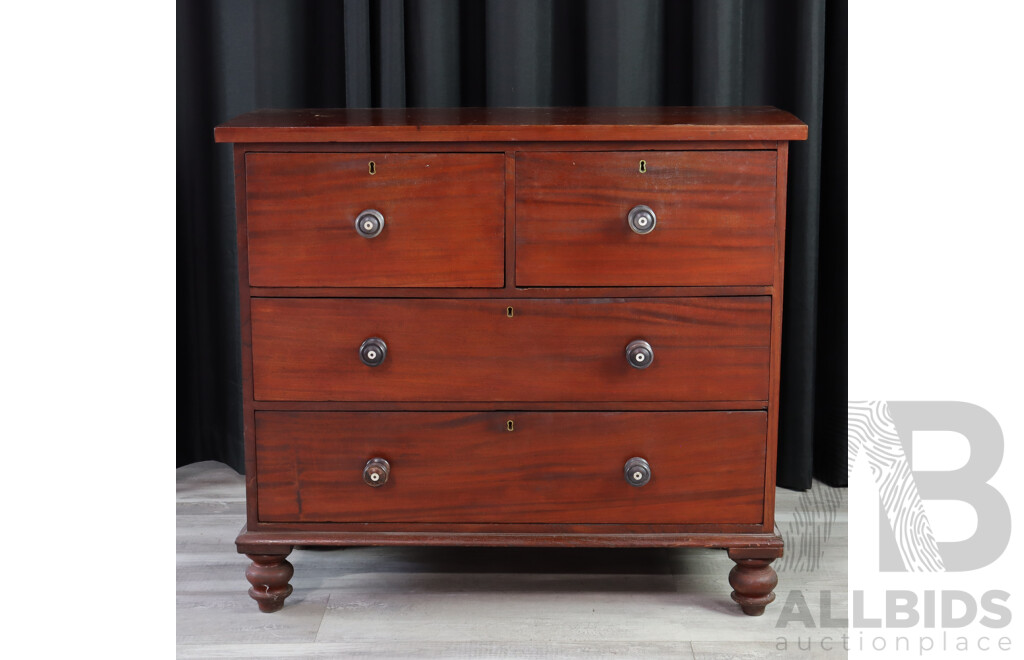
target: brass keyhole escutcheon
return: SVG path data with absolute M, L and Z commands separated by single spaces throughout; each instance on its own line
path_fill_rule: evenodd
M 646 173 L 647 171 L 647 165 L 645 160 L 640 160 L 639 165 L 639 172 L 642 173 Z
M 512 432 L 514 431 L 514 424 L 513 420 L 508 420 L 506 424 L 507 431 Z
M 508 318 L 513 318 L 514 314 L 514 310 L 512 306 L 508 306 L 506 309 L 506 313 Z
M 376 169 L 375 162 L 373 161 L 369 161 L 368 166 L 368 171 L 370 175 L 375 175 L 376 173 Z

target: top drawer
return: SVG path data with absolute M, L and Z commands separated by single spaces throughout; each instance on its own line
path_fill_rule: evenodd
M 502 154 L 394 153 L 251 153 L 246 156 L 246 195 L 248 234 L 249 284 L 256 287 L 502 287 L 504 283 L 504 158 Z M 384 220 L 381 233 L 369 238 L 357 231 L 356 219 L 365 210 L 379 211 Z
M 542 152 L 518 154 L 516 164 L 516 284 L 520 286 L 708 286 L 772 284 L 775 262 L 776 151 L 650 151 L 646 152 Z M 640 234 L 628 224 L 631 209 L 646 205 L 654 214 L 653 230 Z M 637 229 L 644 231 L 652 221 L 640 217 Z

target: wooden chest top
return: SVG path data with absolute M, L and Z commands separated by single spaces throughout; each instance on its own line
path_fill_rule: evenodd
M 771 107 L 661 107 L 657 108 L 452 108 L 259 110 L 241 115 L 217 127 L 215 137 L 217 142 L 417 142 L 492 141 L 739 140 L 803 140 L 807 138 L 807 126 L 791 114 Z

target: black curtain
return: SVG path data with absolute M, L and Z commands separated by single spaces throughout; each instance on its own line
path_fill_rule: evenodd
M 808 489 L 813 474 L 831 484 L 846 485 L 846 2 L 815 0 L 357 0 L 300 2 L 285 0 L 177 0 L 178 465 L 215 458 L 243 470 L 234 216 L 230 146 L 213 144 L 213 126 L 233 116 L 257 108 L 280 107 L 773 105 L 792 112 L 809 125 L 809 140 L 791 145 L 778 482 L 787 488 Z

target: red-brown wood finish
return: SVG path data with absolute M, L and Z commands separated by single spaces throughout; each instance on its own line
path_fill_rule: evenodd
M 388 534 L 388 538 L 393 538 L 399 533 L 426 535 L 431 534 L 457 534 L 460 538 L 465 535 L 480 537 L 494 534 L 507 535 L 516 534 L 531 535 L 541 534 L 545 536 L 566 535 L 578 538 L 590 534 L 608 534 L 611 529 L 618 535 L 636 534 L 640 535 L 663 534 L 683 535 L 712 533 L 737 535 L 742 534 L 763 534 L 762 523 L 603 523 L 468 523 L 446 522 L 433 523 L 387 522 L 370 523 L 364 522 L 271 522 L 259 521 L 252 528 L 261 532 L 294 534 L 313 530 L 322 535 L 331 534 L 347 537 L 356 533 L 363 536 L 370 534 Z
M 729 555 L 736 564 L 729 574 L 729 583 L 734 589 L 731 595 L 732 599 L 740 605 L 743 612 L 751 616 L 759 616 L 763 614 L 766 606 L 775 600 L 773 589 L 777 586 L 778 580 L 777 574 L 770 564 L 775 560 L 773 556 L 756 556 L 758 552 L 752 552 L 748 549 L 740 550 L 730 548 Z
M 242 115 L 215 128 L 217 142 L 277 143 L 282 142 L 391 142 L 524 141 L 767 140 L 802 140 L 807 138 L 807 126 L 788 113 L 771 107 L 669 107 L 637 108 L 449 108 L 260 110 Z
M 778 142 L 774 140 L 705 140 L 684 142 L 664 140 L 632 141 L 611 140 L 589 142 L 567 141 L 525 142 L 491 141 L 419 142 L 365 142 L 355 141 L 319 142 L 235 143 L 246 153 L 266 152 L 279 153 L 344 153 L 357 154 L 385 152 L 390 153 L 499 153 L 514 157 L 519 154 L 540 151 L 572 151 L 576 152 L 599 151 L 632 151 L 727 150 L 776 150 Z
M 357 154 L 305 153 L 250 153 L 246 158 L 249 271 L 250 286 L 287 287 L 449 287 L 501 287 L 504 283 L 504 158 L 503 154 L 397 153 L 373 152 Z M 385 219 L 383 232 L 369 239 L 357 233 L 353 222 L 362 211 L 372 209 L 380 212 Z
M 259 515 L 262 521 L 351 522 L 721 523 L 758 523 L 762 515 L 766 415 L 762 412 L 643 413 L 300 413 L 256 412 Z M 622 468 L 630 457 L 642 457 L 651 465 L 652 479 L 641 488 L 628 484 Z M 361 479 L 365 463 L 376 456 L 387 460 L 392 469 L 385 485 L 371 488 Z
M 774 279 L 776 151 L 623 151 L 619 152 L 533 152 L 517 156 L 516 243 L 516 284 L 520 286 L 647 286 L 770 285 Z M 651 208 L 657 216 L 654 230 L 644 235 L 633 232 L 626 221 L 630 210 L 640 204 Z
M 766 464 L 766 480 L 764 526 L 764 531 L 770 532 L 774 529 L 775 511 L 775 488 L 779 410 L 783 309 L 783 286 L 785 267 L 787 175 L 788 165 L 788 142 L 780 142 L 778 146 L 776 213 L 777 222 L 776 239 L 776 259 L 772 306 L 771 354 L 768 417 L 768 439 L 769 455 Z
M 697 547 L 729 549 L 730 555 L 750 551 L 753 556 L 779 558 L 783 553 L 783 541 L 777 533 L 724 531 L 714 532 L 636 532 L 620 533 L 618 524 L 604 526 L 615 531 L 576 533 L 558 530 L 556 525 L 534 525 L 535 529 L 557 529 L 553 532 L 538 531 L 528 532 L 517 530 L 504 533 L 499 531 L 459 533 L 457 537 L 459 545 L 486 547 L 504 546 L 533 547 Z M 363 529 L 341 533 L 322 529 L 325 525 L 306 524 L 299 530 L 264 531 L 259 527 L 243 527 L 235 542 L 239 553 L 261 552 L 287 554 L 294 545 L 360 545 L 433 546 L 453 545 L 451 532 L 423 531 L 404 532 L 400 531 L 364 531 L 377 526 L 365 525 Z M 515 525 L 499 525 L 503 528 L 511 528 Z
M 245 457 L 245 472 L 247 496 L 246 504 L 247 520 L 254 521 L 257 517 L 255 497 L 248 497 L 256 491 L 256 471 L 253 428 L 254 420 L 251 336 L 250 309 L 251 296 L 248 281 L 248 254 L 245 207 L 246 180 L 245 173 L 245 149 L 236 145 L 233 151 L 235 182 L 235 202 L 238 215 L 236 234 L 238 249 L 238 269 L 239 303 L 242 379 L 242 412 L 243 432 L 246 446 Z
M 507 286 L 499 289 L 461 288 L 411 288 L 407 287 L 367 288 L 340 287 L 336 288 L 315 287 L 311 288 L 256 287 L 249 289 L 251 297 L 308 298 L 336 297 L 341 298 L 501 298 L 614 298 L 633 297 L 639 294 L 646 298 L 713 296 L 717 297 L 736 296 L 760 296 L 773 294 L 773 286 L 701 287 L 646 287 L 638 291 L 636 287 L 523 287 Z M 507 282 L 514 282 L 511 274 Z M 515 261 L 513 256 L 508 263 Z
M 776 577 L 769 562 L 782 555 L 782 542 L 773 525 L 789 140 L 805 140 L 808 127 L 783 110 L 756 108 L 599 108 L 268 110 L 245 114 L 215 129 L 217 142 L 234 142 L 248 519 L 235 544 L 255 561 L 248 575 L 262 610 L 278 609 L 290 591 L 288 555 L 294 545 L 435 545 L 725 548 L 737 565 L 730 577 L 735 599 L 747 614 L 759 614 L 772 599 Z M 612 453 L 621 464 L 633 445 L 649 452 L 655 479 L 641 489 L 626 485 L 619 464 L 612 478 L 604 471 Z M 376 490 L 362 483 L 358 450 L 389 452 L 393 481 Z M 457 499 L 458 481 L 429 479 L 455 447 L 473 471 L 469 501 Z M 609 217 L 627 232 L 624 212 L 637 203 L 655 207 L 659 224 L 651 235 L 612 235 Z M 655 339 L 655 365 L 643 371 L 627 367 L 623 348 L 639 325 Z M 672 441 L 696 419 L 760 419 L 757 429 L 710 425 L 705 446 Z M 383 336 L 382 322 L 391 334 L 387 362 L 376 370 L 361 364 L 355 351 L 366 336 Z M 354 215 L 367 207 L 386 212 L 385 233 L 355 242 Z M 570 467 L 567 478 L 542 479 L 549 456 Z M 389 489 L 403 498 L 400 508 L 372 507 Z M 628 519 L 614 496 L 622 486 L 635 501 Z M 363 489 L 353 497 L 333 498 L 330 488 L 349 488 L 349 479 Z M 701 467 L 730 474 L 713 485 Z M 316 466 L 290 472 L 263 461 L 271 457 L 281 465 Z M 558 419 L 581 420 L 572 432 Z M 333 487 L 315 476 L 337 474 Z M 621 426 L 658 431 L 641 436 Z M 441 229 L 463 223 L 455 237 Z M 410 485 L 423 492 L 418 508 Z M 631 169 L 645 159 L 648 172 Z
M 753 410 L 767 410 L 767 401 L 626 401 L 509 401 L 500 402 L 480 401 L 265 401 L 254 401 L 254 410 L 305 411 L 443 411 L 492 411 L 496 409 L 534 411 L 594 410 L 675 411 Z
M 705 297 L 677 299 L 467 300 L 423 299 L 412 300 L 254 299 L 252 305 L 255 400 L 358 401 L 678 401 L 759 400 L 767 399 L 769 353 L 770 299 L 765 297 Z M 650 367 L 638 370 L 628 364 L 625 352 L 628 342 L 642 338 L 654 347 L 654 359 Z M 361 363 L 357 352 L 364 339 L 381 337 L 387 345 L 387 358 L 374 368 Z
M 289 582 L 294 573 L 294 569 L 291 563 L 286 560 L 288 552 L 272 554 L 266 552 L 246 554 L 253 562 L 246 571 L 246 577 L 252 586 L 249 590 L 250 597 L 257 601 L 260 611 L 267 613 L 278 611 L 283 607 L 285 599 L 292 593 L 293 589 Z

